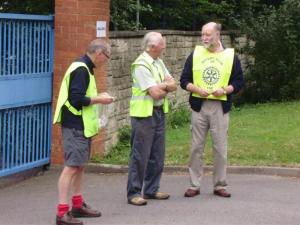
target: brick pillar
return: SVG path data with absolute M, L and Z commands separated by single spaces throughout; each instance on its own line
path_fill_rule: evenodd
M 67 68 L 73 60 L 85 53 L 85 50 L 90 41 L 96 38 L 96 21 L 106 21 L 106 36 L 108 36 L 109 14 L 109 8 L 110 0 L 55 0 L 55 39 L 54 62 L 53 93 L 53 114 L 54 112 L 60 86 L 63 76 Z M 51 160 L 53 164 L 59 164 L 63 163 L 63 158 L 61 134 L 60 126 L 54 125 L 52 129 L 52 149 Z M 107 74 L 107 65 L 104 66 L 95 70 L 95 75 L 99 92 L 105 90 L 105 81 Z M 104 139 L 105 135 L 103 131 L 100 134 L 93 138 L 92 153 L 103 153 L 104 149 Z

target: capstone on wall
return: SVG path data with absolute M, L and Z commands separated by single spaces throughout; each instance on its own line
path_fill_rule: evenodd
M 129 103 L 131 95 L 131 85 L 130 66 L 142 51 L 141 44 L 143 37 L 148 31 L 128 32 L 120 31 L 118 32 L 110 32 L 109 37 L 112 48 L 112 53 L 108 68 L 106 86 L 106 90 L 112 95 L 116 97 L 115 101 L 113 104 L 106 106 L 105 110 L 109 117 L 109 121 L 106 127 L 105 151 L 109 151 L 112 146 L 118 142 L 118 129 L 126 125 L 130 125 L 129 110 Z M 169 95 L 173 109 L 181 105 L 188 105 L 188 93 L 180 88 L 179 83 L 180 76 L 186 59 L 193 50 L 196 45 L 200 44 L 200 32 L 182 31 L 165 31 L 157 31 L 162 33 L 166 41 L 166 48 L 161 58 L 162 58 L 169 71 L 174 77 L 178 84 L 178 88 L 176 92 Z M 246 39 L 242 37 L 237 38 L 233 40 L 231 33 L 223 31 L 221 39 L 223 44 L 227 47 L 234 47 L 239 50 L 241 46 L 245 44 Z M 245 57 L 240 54 L 240 58 L 243 64 Z

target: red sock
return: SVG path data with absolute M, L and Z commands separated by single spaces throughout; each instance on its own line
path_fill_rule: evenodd
M 63 217 L 65 213 L 67 213 L 69 211 L 69 207 L 68 204 L 58 204 L 57 209 L 57 216 L 59 217 Z
M 73 196 L 72 199 L 73 207 L 76 208 L 81 208 L 83 203 L 83 199 L 82 195 L 75 195 L 77 196 Z

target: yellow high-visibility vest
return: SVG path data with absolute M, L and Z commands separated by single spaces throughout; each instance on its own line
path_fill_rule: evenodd
M 147 90 L 143 91 L 140 89 L 134 74 L 135 67 L 140 65 L 144 66 L 150 71 L 153 76 L 153 77 L 157 84 L 161 82 L 164 78 L 164 75 L 163 70 L 164 64 L 162 60 L 158 59 L 159 68 L 158 69 L 158 73 L 157 71 L 154 67 L 150 58 L 145 54 L 147 53 L 142 53 L 134 62 L 131 66 L 131 73 L 133 81 L 132 92 L 132 96 L 130 102 L 130 116 L 133 117 L 145 117 L 152 116 L 153 111 L 154 101 L 152 97 L 148 94 Z M 166 96 L 164 98 L 163 109 L 164 113 L 168 113 L 168 100 Z
M 75 115 L 81 115 L 83 120 L 84 130 L 84 136 L 88 138 L 96 135 L 99 131 L 98 114 L 98 110 L 96 105 L 82 106 L 82 110 L 78 110 L 72 106 L 68 100 L 68 94 L 70 79 L 70 74 L 79 67 L 84 67 L 88 70 L 89 76 L 89 85 L 86 92 L 86 96 L 91 98 L 97 96 L 98 93 L 94 76 L 90 72 L 86 64 L 81 62 L 73 62 L 67 70 L 64 76 L 60 89 L 58 99 L 54 116 L 53 123 L 61 123 L 62 110 L 61 110 L 64 105 L 68 108 L 71 113 Z
M 204 88 L 210 93 L 214 92 L 216 89 L 221 88 L 227 86 L 230 78 L 234 57 L 234 49 L 230 48 L 227 48 L 223 51 L 215 53 L 210 52 L 202 46 L 196 46 L 193 56 L 193 84 L 198 87 Z M 205 98 L 212 99 L 216 99 L 226 101 L 227 99 L 227 95 L 219 96 L 221 97 L 216 97 L 211 94 Z M 192 96 L 202 98 L 199 94 L 193 93 Z

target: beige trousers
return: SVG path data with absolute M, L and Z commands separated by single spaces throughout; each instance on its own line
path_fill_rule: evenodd
M 213 181 L 214 189 L 225 189 L 227 185 L 226 180 L 227 156 L 227 136 L 229 121 L 229 113 L 224 114 L 223 112 L 222 105 L 220 101 L 208 100 L 204 100 L 202 106 L 201 111 L 199 112 L 192 111 L 192 117 L 191 121 L 192 127 L 192 145 L 190 155 L 189 168 L 191 188 L 197 190 L 195 189 L 200 189 L 201 181 L 203 174 L 203 169 L 204 159 L 203 154 L 208 131 L 210 130 L 212 139 L 213 155 Z

